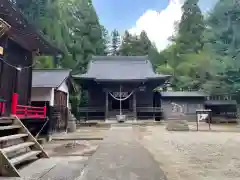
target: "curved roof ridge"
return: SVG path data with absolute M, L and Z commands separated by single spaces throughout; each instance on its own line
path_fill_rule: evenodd
M 148 60 L 148 56 L 93 56 L 92 59 L 92 61 L 103 61 L 101 60 L 108 61 L 106 60 L 113 61 L 118 60 L 123 61 L 127 61 L 131 60 L 136 61 L 144 61 Z
M 84 78 L 88 78 L 98 80 L 117 80 L 115 81 L 124 80 L 137 80 L 158 79 L 165 79 L 169 77 L 168 75 L 158 74 L 155 73 L 152 65 L 151 61 L 148 60 L 148 56 L 94 56 L 90 62 L 89 61 L 87 71 L 85 74 L 77 75 L 74 77 Z

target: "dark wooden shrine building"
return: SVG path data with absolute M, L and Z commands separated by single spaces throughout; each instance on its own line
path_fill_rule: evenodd
M 164 84 L 165 82 L 170 76 L 155 73 L 151 63 L 146 56 L 96 56 L 89 62 L 87 72 L 84 74 L 74 76 L 75 80 L 80 83 L 82 87 L 87 93 L 87 102 L 84 107 L 80 107 L 80 115 L 86 119 L 93 120 L 91 119 L 99 120 L 116 118 L 116 115 L 119 115 L 121 109 L 123 114 L 132 119 L 152 119 L 152 117 L 161 117 L 161 111 L 159 93 L 155 93 L 154 89 Z
M 0 3 L 0 57 L 0 96 L 2 101 L 3 99 L 6 103 L 5 110 L 1 109 L 2 115 L 8 115 L 12 113 L 13 105 L 13 98 L 15 101 L 16 105 L 30 105 L 31 101 L 32 73 L 32 68 L 35 64 L 33 60 L 34 56 L 42 54 L 56 55 L 61 52 L 57 49 L 44 39 L 44 38 L 36 28 L 28 22 L 21 12 L 8 0 L 1 0 Z M 13 97 L 14 92 L 18 96 Z M 24 107 L 19 106 L 20 109 Z M 17 103 L 15 98 L 17 98 Z

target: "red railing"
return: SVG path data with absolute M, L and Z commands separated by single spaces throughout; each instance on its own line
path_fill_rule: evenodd
M 3 115 L 5 111 L 6 103 L 7 102 L 0 102 L 0 115 Z
M 18 94 L 16 93 L 14 93 L 12 97 L 12 114 L 15 115 L 20 118 L 45 118 L 46 116 L 46 106 L 42 107 L 27 106 L 23 105 L 19 105 L 18 102 Z

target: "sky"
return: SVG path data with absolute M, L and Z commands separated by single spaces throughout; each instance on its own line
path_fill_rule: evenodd
M 146 31 L 151 41 L 155 43 L 158 49 L 161 50 L 167 47 L 169 43 L 168 38 L 173 34 L 174 30 L 174 22 L 180 20 L 182 12 L 181 11 L 181 7 L 183 0 L 93 0 L 93 3 L 100 19 L 100 23 L 104 25 L 109 31 L 116 29 L 122 32 L 125 30 L 129 30 L 133 34 L 139 34 L 142 30 Z M 199 0 L 199 5 L 204 13 L 210 10 L 216 2 L 218 0 Z

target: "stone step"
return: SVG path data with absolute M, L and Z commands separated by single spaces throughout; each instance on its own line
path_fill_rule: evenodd
M 7 147 L 0 149 L 0 166 L 1 176 L 10 176 L 21 177 L 16 166 L 15 168 L 15 165 L 20 164 L 33 158 L 37 159 L 40 158 L 47 158 L 49 157 L 45 151 L 44 151 L 42 146 L 38 143 L 35 137 L 31 134 L 27 128 L 21 121 L 21 120 L 16 117 L 8 117 L 0 119 L 1 123 L 0 130 L 4 131 L 5 130 L 18 129 L 22 130 L 17 132 L 12 132 L 13 134 L 5 136 L 0 137 L 0 143 L 2 142 L 6 143 Z M 31 151 L 31 146 L 34 146 L 34 151 Z
M 30 151 L 24 154 L 14 158 L 10 160 L 10 163 L 14 165 L 20 164 L 21 162 L 25 161 L 30 158 L 36 156 L 42 152 L 40 151 Z
M 20 138 L 26 137 L 29 135 L 27 134 L 15 134 L 17 135 L 12 135 L 0 137 L 0 142 L 11 140 L 19 139 Z
M 34 142 L 27 142 L 19 144 L 4 148 L 5 149 L 1 149 L 2 151 L 3 152 L 7 154 L 8 153 L 16 151 L 22 149 L 29 147 L 35 144 Z
M 19 125 L 11 125 L 7 126 L 0 126 L 0 130 L 5 130 L 18 129 L 22 127 Z

